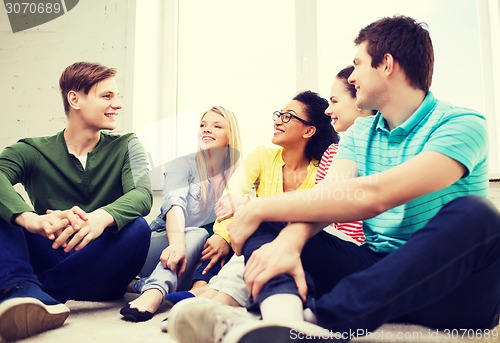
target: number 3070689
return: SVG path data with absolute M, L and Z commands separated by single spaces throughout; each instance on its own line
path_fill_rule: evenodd
M 12 3 L 5 1 L 5 7 L 8 14 L 14 13 L 17 14 L 41 14 L 45 13 L 49 14 L 54 13 L 60 13 L 62 10 L 60 3 L 46 3 L 24 2 L 20 3 L 18 2 Z

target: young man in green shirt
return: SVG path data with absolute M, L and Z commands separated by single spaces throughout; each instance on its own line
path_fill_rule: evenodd
M 92 63 L 80 62 L 68 66 L 59 80 L 67 119 L 66 128 L 54 136 L 24 139 L 4 149 L 0 156 L 0 337 L 7 340 L 18 340 L 62 325 L 70 313 L 63 303 L 70 299 L 95 301 L 122 298 L 128 284 L 140 270 L 146 258 L 150 240 L 150 229 L 143 217 L 149 213 L 152 205 L 152 195 L 147 167 L 147 157 L 142 145 L 134 134 L 117 135 L 100 131 L 116 129 L 116 116 L 122 105 L 115 80 L 115 69 Z M 33 208 L 18 195 L 12 185 L 22 183 L 30 198 Z

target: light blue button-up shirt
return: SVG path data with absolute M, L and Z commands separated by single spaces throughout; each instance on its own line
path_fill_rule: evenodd
M 150 224 L 151 229 L 155 231 L 161 231 L 165 230 L 165 217 L 167 213 L 174 205 L 179 207 L 183 210 L 185 218 L 185 227 L 200 227 L 215 221 L 216 217 L 214 210 L 215 200 L 212 195 L 211 186 L 209 181 L 207 196 L 207 204 L 202 206 L 201 198 L 200 177 L 196 165 L 195 154 L 190 154 L 173 160 L 168 163 L 165 168 L 164 179 L 163 200 L 159 215 Z

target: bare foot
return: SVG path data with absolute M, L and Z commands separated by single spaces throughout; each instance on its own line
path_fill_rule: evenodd
M 141 312 L 147 311 L 151 313 L 155 313 L 158 309 L 161 304 L 163 299 L 163 295 L 160 290 L 156 289 L 157 288 L 153 288 L 147 290 L 141 295 L 133 301 L 129 303 L 131 308 L 135 308 Z

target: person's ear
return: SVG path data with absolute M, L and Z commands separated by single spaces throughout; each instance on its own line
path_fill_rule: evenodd
M 316 131 L 316 127 L 312 126 L 309 126 L 305 133 L 304 133 L 303 137 L 307 139 L 308 138 L 312 137 L 315 133 Z
M 384 73 L 386 76 L 390 76 L 393 73 L 395 65 L 394 66 L 395 62 L 394 57 L 389 53 L 385 53 L 382 62 L 384 66 L 384 70 L 383 68 Z
M 72 90 L 70 90 L 67 94 L 67 99 L 70 106 L 72 108 L 76 110 L 79 110 L 81 107 L 80 103 L 80 99 L 78 93 Z

